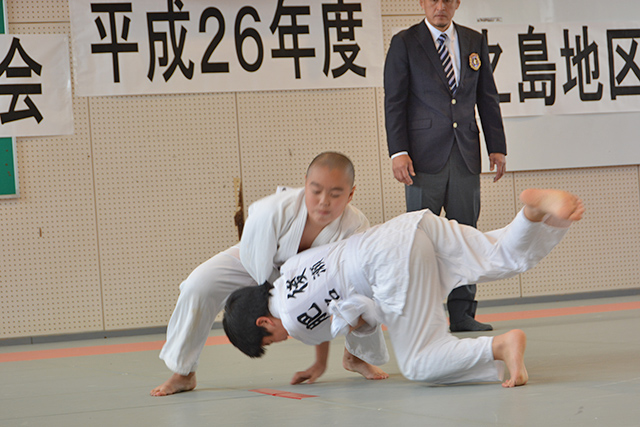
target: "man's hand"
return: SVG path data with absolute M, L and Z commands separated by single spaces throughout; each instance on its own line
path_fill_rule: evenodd
M 506 171 L 506 156 L 501 153 L 489 153 L 490 165 L 490 170 L 494 172 L 494 167 L 496 170 L 496 174 L 494 178 L 493 182 L 497 182 L 498 180 L 502 178 Z
M 306 381 L 308 384 L 312 384 L 323 374 L 326 369 L 326 364 L 323 364 L 316 362 L 311 367 L 304 371 L 300 371 L 295 373 L 291 381 L 291 385 L 300 384 Z
M 416 175 L 415 174 L 412 161 L 409 155 L 402 154 L 392 159 L 392 168 L 395 178 L 400 182 L 406 185 L 412 185 L 413 181 L 411 177 Z

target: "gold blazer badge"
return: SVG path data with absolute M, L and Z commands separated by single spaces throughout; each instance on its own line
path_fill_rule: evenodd
M 481 61 L 478 54 L 476 53 L 472 53 L 469 57 L 469 64 L 471 68 L 475 71 L 478 71 L 481 65 Z

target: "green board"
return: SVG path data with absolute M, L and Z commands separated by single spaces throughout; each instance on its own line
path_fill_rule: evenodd
M 15 139 L 10 137 L 2 137 L 0 140 L 0 197 L 4 198 L 11 197 L 18 197 L 18 185 L 16 167 Z
M 16 159 L 16 147 L 15 138 L 9 137 L 0 137 L 0 198 L 14 198 L 19 197 L 18 177 Z M 6 18 L 6 0 L 0 0 L 0 34 L 5 34 L 7 25 Z

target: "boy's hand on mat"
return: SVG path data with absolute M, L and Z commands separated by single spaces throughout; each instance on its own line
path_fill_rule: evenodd
M 292 385 L 304 383 L 305 381 L 309 384 L 313 384 L 326 370 L 326 364 L 315 363 L 311 367 L 304 371 L 300 371 L 295 373 L 291 381 Z

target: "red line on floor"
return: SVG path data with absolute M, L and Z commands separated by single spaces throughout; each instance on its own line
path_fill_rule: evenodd
M 263 388 L 259 389 L 248 390 L 250 391 L 268 395 L 273 396 L 287 398 L 296 399 L 300 400 L 306 398 L 316 397 L 318 396 L 291 392 L 276 390 L 274 389 Z
M 98 355 L 124 353 L 143 351 L 156 350 L 161 349 L 165 341 L 156 341 L 154 342 L 144 342 L 136 343 L 107 345 L 67 348 L 8 353 L 0 354 L 0 362 L 28 361 L 33 360 L 50 359 L 72 357 Z
M 154 341 L 152 342 L 145 342 L 107 345 L 67 348 L 8 353 L 0 354 L 0 363 L 5 362 L 24 361 L 72 357 L 111 354 L 158 350 L 160 350 L 166 341 Z M 230 343 L 226 336 L 215 336 L 207 338 L 206 345 L 217 345 Z
M 517 320 L 541 318 L 585 314 L 599 313 L 640 309 L 640 301 L 635 302 L 619 303 L 586 306 L 568 307 L 553 309 L 546 309 L 522 311 L 499 313 L 479 315 L 475 316 L 479 322 L 492 322 L 512 320 Z
M 125 353 L 144 351 L 159 351 L 162 347 L 165 341 L 146 342 L 93 346 L 17 352 L 0 353 L 0 363 L 73 357 Z M 477 320 L 484 322 L 494 322 L 564 316 L 584 314 L 602 313 L 640 309 L 640 301 L 631 302 L 583 306 L 521 311 L 478 315 Z M 230 343 L 225 336 L 214 336 L 207 339 L 206 345 L 220 345 Z

